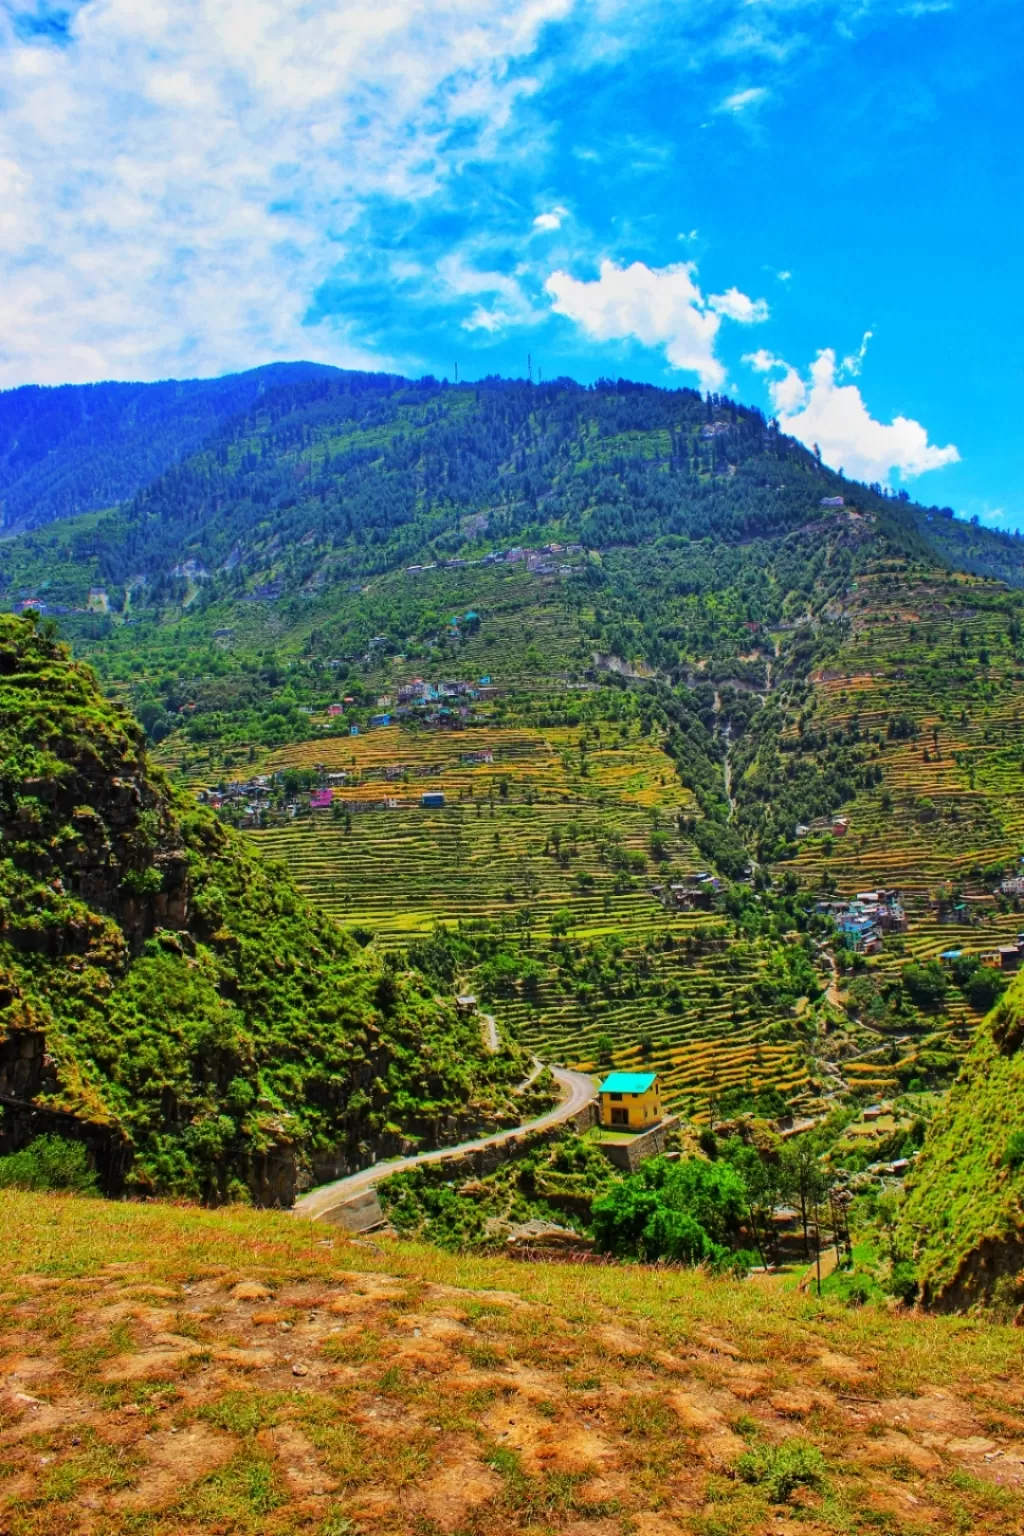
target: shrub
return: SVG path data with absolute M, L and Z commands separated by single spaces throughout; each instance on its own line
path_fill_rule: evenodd
M 891 1273 L 885 1286 L 889 1294 L 909 1306 L 916 1300 L 918 1292 L 918 1280 L 912 1263 L 908 1260 L 896 1260 L 892 1266 Z
M 90 1165 L 86 1149 L 82 1143 L 66 1140 L 58 1136 L 43 1135 L 20 1150 L 0 1159 L 0 1187 L 17 1188 L 28 1190 L 67 1190 L 86 1194 L 99 1192 L 98 1179 Z
M 1024 1167 L 1024 1130 L 1016 1131 L 1010 1136 L 1003 1154 L 1003 1165 L 1013 1170 L 1017 1170 Z
M 729 1261 L 728 1240 L 736 1235 L 746 1212 L 746 1195 L 741 1178 L 730 1166 L 692 1158 L 673 1164 L 657 1157 L 644 1164 L 639 1172 L 619 1180 L 592 1204 L 593 1232 L 600 1250 L 624 1257 L 638 1257 L 650 1261 L 664 1258 L 677 1263 L 695 1264 L 708 1261 L 718 1269 Z
M 971 1005 L 979 1011 L 988 1013 L 1007 989 L 1008 979 L 1004 974 L 990 966 L 978 966 L 962 980 L 958 977 L 955 978 Z
M 818 1488 L 824 1483 L 826 1467 L 821 1453 L 815 1446 L 793 1437 L 776 1447 L 759 1447 L 745 1453 L 737 1461 L 737 1472 L 744 1481 L 762 1486 L 772 1503 L 785 1503 L 799 1486 Z
M 930 961 L 924 964 L 910 963 L 903 967 L 901 979 L 904 988 L 914 1004 L 923 1009 L 938 1009 L 945 1000 L 947 989 L 947 981 L 940 965 L 935 961 Z
M 123 887 L 135 895 L 140 897 L 157 894 L 162 888 L 163 878 L 160 870 L 154 867 L 150 867 L 143 870 L 132 869 L 127 871 L 123 877 L 122 882 Z

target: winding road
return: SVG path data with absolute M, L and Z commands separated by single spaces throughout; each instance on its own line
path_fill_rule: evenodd
M 565 1122 L 596 1098 L 595 1081 L 587 1074 L 552 1066 L 552 1074 L 563 1090 L 563 1097 L 558 1105 L 535 1120 L 513 1128 L 480 1138 L 406 1157 L 382 1161 L 348 1176 L 317 1188 L 296 1200 L 292 1213 L 307 1220 L 316 1220 L 391 1175 L 419 1165 L 440 1162 L 463 1153 L 501 1144 L 532 1132 Z

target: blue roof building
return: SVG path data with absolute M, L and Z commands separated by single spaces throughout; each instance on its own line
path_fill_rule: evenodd
M 640 1073 L 617 1071 L 609 1074 L 601 1084 L 598 1091 L 601 1124 L 610 1129 L 642 1131 L 651 1128 L 661 1119 L 660 1087 L 657 1072 Z

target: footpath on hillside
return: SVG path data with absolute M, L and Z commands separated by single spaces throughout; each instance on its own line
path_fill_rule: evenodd
M 391 1175 L 419 1165 L 441 1162 L 465 1153 L 503 1144 L 571 1119 L 596 1098 L 596 1085 L 591 1075 L 552 1066 L 552 1075 L 562 1088 L 563 1096 L 559 1104 L 538 1118 L 513 1128 L 483 1137 L 413 1155 L 383 1161 L 345 1177 L 314 1189 L 296 1201 L 293 1211 L 295 1215 L 311 1220 L 319 1219 Z

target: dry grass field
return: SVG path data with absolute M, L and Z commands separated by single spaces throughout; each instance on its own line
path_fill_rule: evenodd
M 234 1209 L 218 1212 L 3 1192 L 0 1201 L 0 1530 L 7 1536 L 199 1536 L 291 1536 L 502 1536 L 515 1530 L 563 1536 L 711 1536 L 968 1533 L 1015 1536 L 1024 1521 L 1024 1341 L 1019 1329 L 855 1309 L 775 1289 L 707 1278 L 699 1272 L 521 1263 L 449 1255 L 387 1239 L 357 1242 L 289 1217 Z

